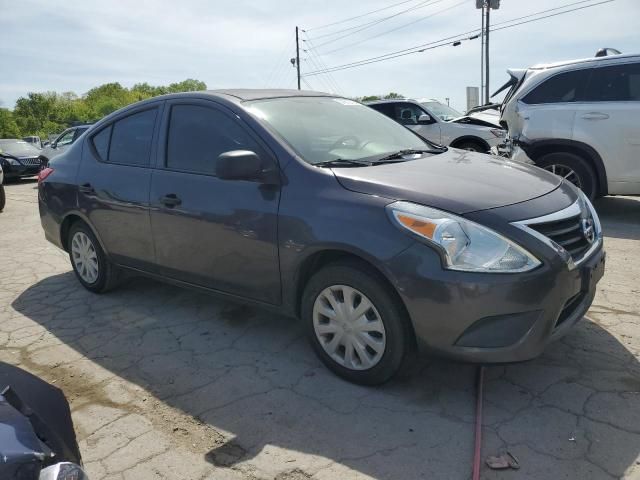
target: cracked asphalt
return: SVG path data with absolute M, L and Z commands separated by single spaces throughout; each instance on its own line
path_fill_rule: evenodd
M 74 278 L 66 254 L 45 241 L 39 222 L 35 181 L 6 184 L 7 205 L 0 218 L 0 360 L 17 365 L 60 387 L 69 399 L 85 465 L 92 480 L 201 479 L 469 479 L 471 475 L 475 397 L 475 366 L 424 358 L 393 382 L 375 389 L 351 385 L 330 374 L 314 356 L 297 321 L 146 279 L 133 279 L 107 295 L 94 295 L 84 290 Z M 509 451 L 520 460 L 521 470 L 492 471 L 483 465 L 482 479 L 581 479 L 640 478 L 640 198 L 610 197 L 596 203 L 604 225 L 609 264 L 590 312 L 568 336 L 550 346 L 541 358 L 527 363 L 486 368 L 483 457 Z

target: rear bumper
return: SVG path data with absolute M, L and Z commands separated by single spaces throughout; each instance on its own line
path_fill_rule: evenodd
M 425 245 L 415 245 L 392 260 L 392 271 L 405 271 L 395 281 L 410 316 L 420 350 L 438 354 L 458 360 L 481 363 L 501 363 L 525 361 L 540 355 L 549 343 L 567 333 L 585 314 L 593 301 L 597 282 L 604 272 L 605 253 L 601 246 L 580 268 L 570 271 L 561 263 L 542 266 L 534 271 L 521 274 L 485 274 L 448 271 L 435 264 L 432 258 L 424 253 Z

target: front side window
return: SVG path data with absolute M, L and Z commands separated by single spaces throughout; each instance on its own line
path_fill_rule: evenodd
M 263 122 L 289 145 L 304 160 L 312 164 L 338 159 L 351 160 L 358 160 L 396 152 L 405 149 L 433 149 L 434 146 L 391 119 L 362 104 L 344 98 L 326 97 L 287 97 L 252 101 L 244 103 L 248 111 Z
M 521 100 L 527 104 L 547 104 L 554 103 L 573 102 L 581 100 L 590 75 L 591 69 L 585 70 L 577 70 L 558 74 L 548 79 L 536 87 Z
M 56 144 L 58 146 L 62 146 L 71 144 L 73 142 L 74 138 L 75 131 L 71 130 L 63 134 L 57 139 Z
M 640 101 L 640 63 L 633 64 L 625 64 L 598 68 L 594 70 L 586 94 L 586 101 L 606 102 L 613 101 Z
M 400 123 L 404 125 L 417 125 L 420 115 L 425 113 L 421 108 L 414 104 L 408 103 L 400 103 L 394 104 L 395 110 L 395 119 Z
M 157 108 L 143 111 L 118 120 L 113 124 L 108 154 L 108 162 L 136 166 L 148 166 L 150 162 L 150 157 L 153 133 L 157 112 Z
M 239 123 L 231 117 L 216 109 L 210 107 L 198 105 L 174 105 L 171 110 L 167 145 L 166 166 L 171 169 L 196 173 L 215 174 L 216 161 L 219 155 L 226 152 L 237 150 L 249 150 L 259 154 L 259 148 L 257 144 Z

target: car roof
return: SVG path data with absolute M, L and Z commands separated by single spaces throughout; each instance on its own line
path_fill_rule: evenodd
M 199 92 L 197 93 L 209 94 L 214 96 L 218 96 L 222 95 L 234 97 L 242 101 L 264 99 L 275 98 L 298 97 L 304 96 L 309 97 L 325 96 L 328 97 L 333 97 L 337 96 L 329 93 L 308 90 L 286 89 L 220 89 L 216 90 L 210 90 Z
M 616 63 L 620 61 L 639 59 L 640 61 L 640 54 L 618 54 L 599 57 L 593 57 L 578 59 L 561 61 L 549 63 L 539 64 L 530 67 L 531 70 L 544 70 L 554 68 L 583 64 L 602 63 Z
M 400 98 L 398 99 L 386 99 L 370 101 L 364 102 L 365 105 L 372 105 L 381 104 L 396 103 L 400 102 L 407 103 L 405 102 L 414 103 L 419 103 L 417 100 L 405 98 Z

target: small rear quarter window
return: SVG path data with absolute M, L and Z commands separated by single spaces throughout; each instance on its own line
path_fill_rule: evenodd
M 111 133 L 112 126 L 108 125 L 92 137 L 93 145 L 97 153 L 101 160 L 107 161 L 108 157 L 109 149 L 109 145 Z

